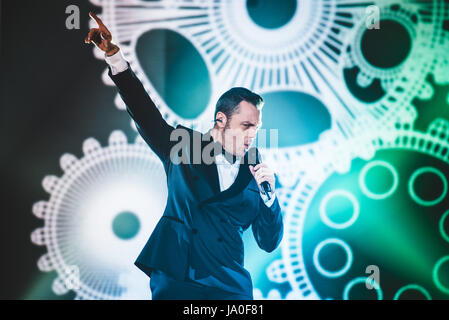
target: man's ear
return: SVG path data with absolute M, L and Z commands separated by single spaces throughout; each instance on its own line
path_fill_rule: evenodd
M 227 119 L 226 115 L 224 113 L 220 112 L 219 111 L 216 115 L 215 122 L 218 127 L 218 128 L 222 129 L 226 127 Z

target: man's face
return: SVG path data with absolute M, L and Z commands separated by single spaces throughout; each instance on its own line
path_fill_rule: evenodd
M 222 134 L 223 148 L 228 152 L 238 156 L 243 156 L 251 145 L 257 134 L 258 129 L 261 125 L 261 112 L 252 104 L 245 101 L 240 101 L 238 110 L 232 115 L 230 119 L 227 119 L 226 126 Z

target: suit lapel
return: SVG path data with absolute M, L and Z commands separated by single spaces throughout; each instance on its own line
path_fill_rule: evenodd
M 214 163 L 207 165 L 208 164 L 203 165 L 203 171 L 209 183 L 212 187 L 213 193 L 214 195 L 220 192 L 219 176 L 218 175 L 217 167 L 215 163 Z
M 220 188 L 219 179 L 217 168 L 215 162 L 214 162 L 210 164 L 201 163 L 202 171 L 213 190 L 213 195 L 214 195 L 220 192 Z M 209 131 L 202 136 L 201 142 L 202 144 L 201 151 L 202 153 L 204 149 L 208 144 L 212 143 L 216 143 L 213 140 L 209 129 Z
M 248 185 L 252 176 L 247 161 L 242 161 L 240 164 L 238 173 L 236 178 L 232 185 L 227 189 L 223 191 L 220 191 L 218 172 L 216 164 L 214 163 L 208 166 L 208 170 L 214 171 L 210 173 L 213 177 L 213 182 L 217 188 L 216 187 L 217 192 L 211 197 L 201 202 L 203 205 L 209 203 L 220 201 L 224 201 L 237 195 Z M 213 170 L 210 169 L 213 168 Z
M 229 188 L 223 191 L 220 190 L 220 186 L 217 166 L 215 161 L 211 164 L 202 164 L 202 171 L 212 188 L 213 192 L 212 196 L 202 201 L 201 205 L 208 203 L 219 201 L 224 201 L 237 195 L 247 186 L 253 177 L 249 169 L 249 164 L 254 162 L 254 157 L 257 152 L 257 148 L 253 148 L 247 151 L 244 156 L 240 161 L 239 171 L 235 180 Z M 202 150 L 210 143 L 219 143 L 214 141 L 209 131 L 202 136 Z

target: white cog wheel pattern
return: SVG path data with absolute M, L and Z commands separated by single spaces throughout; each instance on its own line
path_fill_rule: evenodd
M 71 290 L 75 291 L 77 299 L 149 299 L 151 295 L 147 276 L 136 268 L 133 264 L 139 253 L 163 212 L 167 196 L 166 179 L 162 165 L 154 153 L 140 140 L 133 144 L 129 144 L 123 132 L 115 131 L 109 136 L 109 145 L 103 148 L 98 141 L 91 137 L 83 142 L 83 156 L 80 160 L 70 154 L 64 154 L 59 161 L 64 173 L 61 177 L 46 176 L 43 181 L 43 187 L 50 195 L 49 200 L 36 202 L 33 207 L 33 213 L 44 221 L 43 227 L 34 230 L 31 235 L 32 243 L 47 247 L 47 252 L 38 261 L 37 265 L 41 271 L 56 271 L 58 276 L 53 283 L 52 289 L 57 294 L 64 294 Z
M 449 200 L 447 196 L 449 173 L 449 121 L 439 118 L 431 123 L 426 132 L 400 128 L 386 134 L 390 139 L 378 139 L 372 142 L 376 149 L 375 157 L 369 160 L 355 159 L 350 172 L 344 174 L 332 173 L 323 181 L 305 183 L 292 191 L 292 200 L 285 209 L 285 240 L 282 244 L 282 260 L 275 260 L 266 271 L 270 281 L 279 283 L 288 282 L 296 293 L 305 299 L 449 299 L 449 251 L 447 246 L 449 238 Z M 365 271 L 374 266 L 381 270 L 379 283 Z M 371 290 L 367 286 L 368 282 L 372 284 Z
M 399 108 L 403 104 L 408 105 L 412 92 L 419 91 L 424 98 L 426 90 L 423 80 L 428 70 L 439 69 L 439 63 L 431 57 L 422 54 L 443 42 L 442 21 L 449 10 L 442 0 L 424 2 L 392 1 L 354 1 L 339 0 L 293 1 L 294 9 L 288 22 L 279 27 L 270 29 L 262 26 L 256 21 L 247 1 L 168 1 L 150 1 L 90 0 L 102 9 L 101 17 L 110 28 L 128 60 L 167 121 L 173 125 L 180 123 L 202 131 L 209 127 L 214 105 L 222 89 L 233 86 L 244 86 L 263 94 L 281 91 L 300 92 L 317 98 L 328 110 L 332 117 L 331 130 L 323 133 L 318 143 L 275 149 L 267 149 L 265 161 L 279 172 L 279 177 L 286 186 L 291 186 L 299 178 L 291 167 L 292 163 L 312 163 L 329 159 L 328 154 L 332 154 L 346 144 L 348 153 L 337 153 L 339 158 L 329 170 L 346 171 L 354 157 L 370 158 L 375 150 L 358 148 L 356 144 L 370 139 L 384 126 L 384 122 L 396 118 L 398 108 L 401 116 L 413 119 L 413 110 Z M 153 30 L 170 30 L 187 39 L 195 48 L 206 65 L 211 83 L 212 91 L 208 106 L 199 116 L 193 119 L 187 119 L 177 115 L 161 97 L 146 74 L 136 52 L 136 43 L 142 35 Z M 375 5 L 382 9 L 381 16 L 386 15 L 385 19 L 396 20 L 400 28 L 405 28 L 412 41 L 411 52 L 394 71 L 373 67 L 368 64 L 359 49 L 367 14 L 366 9 L 368 5 Z M 386 89 L 390 89 L 381 101 L 368 105 L 353 97 L 353 93 L 348 90 L 343 79 L 343 68 L 359 64 L 362 71 L 357 78 L 358 85 L 366 85 L 378 76 Z M 95 48 L 97 58 L 103 59 L 103 54 Z M 124 109 L 124 103 L 117 97 L 116 103 Z M 104 80 L 112 85 L 105 73 Z M 330 162 L 321 165 L 330 168 Z M 353 143 L 345 143 L 349 139 L 354 139 Z
M 437 24 L 432 22 L 439 19 L 438 15 L 443 15 L 444 11 L 440 10 L 430 2 L 423 5 L 418 5 L 415 3 L 391 4 L 380 9 L 381 18 L 379 28 L 386 28 L 385 32 L 388 31 L 396 31 L 394 40 L 398 40 L 402 37 L 406 38 L 406 47 L 389 61 L 375 61 L 375 56 L 370 56 L 368 51 L 370 48 L 363 48 L 364 42 L 375 41 L 369 38 L 370 31 L 366 27 L 365 21 L 359 21 L 355 28 L 354 38 L 350 40 L 346 49 L 348 54 L 345 56 L 344 67 L 348 67 L 359 66 L 360 72 L 357 76 L 357 82 L 360 86 L 365 87 L 371 84 L 376 78 L 380 80 L 382 88 L 388 91 L 393 83 L 403 75 L 409 75 L 415 78 L 421 78 L 430 71 L 428 64 L 416 65 L 419 61 L 424 62 L 424 60 L 429 54 L 431 48 L 438 44 L 444 31 Z M 398 48 L 384 48 L 393 51 Z M 421 12 L 420 9 L 428 9 Z M 412 68 L 415 63 L 415 69 Z
M 424 98 L 430 95 L 432 90 L 426 81 L 427 74 L 447 74 L 448 70 L 446 54 L 441 54 L 449 48 L 445 40 L 447 33 L 443 28 L 443 22 L 449 14 L 449 6 L 442 1 L 428 1 L 424 2 L 406 1 L 391 1 L 380 7 L 380 30 L 367 30 L 364 20 L 357 21 L 353 37 L 347 39 L 342 67 L 345 76 L 345 80 L 355 103 L 365 104 L 365 109 L 373 116 L 357 123 L 366 129 L 372 127 L 369 122 L 376 118 L 384 127 L 392 124 L 398 116 L 412 121 L 416 116 L 414 109 L 409 107 L 412 100 L 416 97 Z M 375 50 L 380 46 L 386 46 L 381 50 Z
M 276 29 L 263 28 L 253 21 L 246 7 L 245 1 L 159 1 L 155 2 L 139 1 L 90 1 L 102 8 L 101 18 L 109 26 L 124 54 L 143 83 L 146 89 L 158 106 L 164 118 L 173 125 L 180 123 L 200 130 L 207 127 L 213 114 L 213 105 L 221 93 L 222 88 L 241 85 L 262 93 L 270 93 L 283 90 L 304 93 L 316 98 L 329 108 L 335 119 L 331 125 L 338 130 L 332 134 L 326 135 L 323 148 L 332 145 L 337 145 L 354 131 L 350 127 L 355 114 L 360 114 L 357 110 L 351 110 L 344 103 L 345 98 L 336 96 L 338 80 L 341 76 L 338 68 L 345 37 L 349 37 L 354 23 L 364 15 L 363 9 L 346 1 L 325 0 L 296 2 L 297 7 L 288 23 Z M 158 93 L 142 67 L 136 52 L 136 45 L 139 38 L 147 32 L 159 29 L 170 30 L 185 37 L 198 51 L 207 67 L 212 85 L 212 93 L 209 105 L 204 113 L 194 119 L 184 119 L 174 113 Z M 267 149 L 265 161 L 279 171 L 279 178 L 287 185 L 291 185 L 298 178 L 295 172 L 288 169 L 288 163 L 296 159 L 301 162 L 313 161 L 309 155 L 319 152 L 313 143 L 302 148 L 288 147 L 282 148 L 282 152 L 272 149 Z M 97 49 L 93 49 L 99 59 L 103 59 L 103 54 Z M 121 109 L 125 107 L 121 99 L 117 98 L 117 104 Z M 105 73 L 104 78 L 106 83 L 112 84 Z M 348 92 L 344 88 L 339 92 Z M 349 162 L 343 158 L 342 163 Z

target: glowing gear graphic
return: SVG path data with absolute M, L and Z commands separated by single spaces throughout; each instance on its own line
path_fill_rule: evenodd
M 391 89 L 394 82 L 405 76 L 409 78 L 408 85 L 413 85 L 410 80 L 423 79 L 432 67 L 433 61 L 424 62 L 429 59 L 431 49 L 437 46 L 441 40 L 444 31 L 437 22 L 444 16 L 445 11 L 436 4 L 431 2 L 420 4 L 408 2 L 397 2 L 380 8 L 379 29 L 367 29 L 365 20 L 358 21 L 354 38 L 349 40 L 346 50 L 348 54 L 345 57 L 345 68 L 357 67 L 356 82 L 362 88 L 370 87 L 377 78 L 377 87 L 373 92 L 372 100 L 381 98 L 374 93 L 382 95 Z M 377 46 L 382 46 L 383 50 L 373 50 Z
M 308 1 L 286 1 L 285 6 L 279 6 L 273 1 L 263 2 L 269 7 L 261 8 L 250 1 L 188 1 L 126 2 L 113 0 L 103 1 L 91 0 L 92 3 L 102 8 L 101 18 L 113 33 L 116 41 L 138 77 L 168 123 L 175 126 L 179 123 L 201 131 L 209 129 L 215 102 L 224 89 L 234 86 L 244 86 L 265 95 L 278 92 L 295 93 L 316 101 L 317 108 L 327 110 L 319 112 L 320 116 L 335 118 L 331 122 L 328 118 L 329 126 L 320 124 L 314 130 L 319 133 L 331 127 L 336 133 L 324 137 L 323 147 L 337 144 L 356 132 L 351 128 L 354 116 L 360 113 L 346 104 L 344 95 L 349 93 L 344 86 L 338 88 L 341 76 L 338 66 L 342 59 L 344 39 L 349 37 L 356 20 L 363 18 L 365 13 L 358 5 L 332 0 Z M 144 68 L 148 63 L 143 55 L 139 58 L 137 47 L 143 39 L 156 41 L 161 30 L 170 31 L 164 35 L 168 42 L 175 36 L 182 42 L 187 41 L 192 46 L 180 61 L 173 61 L 173 65 L 180 66 L 187 56 L 200 56 L 201 62 L 197 62 L 196 69 L 204 64 L 210 82 L 201 83 L 201 87 L 190 91 L 211 91 L 208 100 L 202 111 L 186 116 L 187 107 L 177 108 L 163 98 L 164 87 L 159 84 L 158 77 L 152 78 L 147 72 L 160 67 Z M 302 151 L 294 147 L 307 142 L 299 141 L 291 145 L 282 145 L 282 152 L 272 149 L 267 149 L 265 161 L 278 172 L 280 179 L 287 185 L 291 185 L 299 177 L 297 172 L 289 170 L 288 163 L 313 161 L 307 154 L 318 153 L 317 146 L 308 144 Z M 264 15 L 283 18 L 268 26 L 269 19 L 263 19 Z M 269 9 L 274 4 L 281 14 L 273 15 Z M 126 106 L 117 95 L 116 103 L 122 110 Z M 99 59 L 103 59 L 103 53 L 94 48 L 94 53 Z M 114 85 L 105 73 L 103 79 L 107 84 Z M 160 49 L 155 42 L 151 51 Z M 195 98 L 194 94 L 183 100 L 191 100 Z M 178 70 L 173 71 L 179 79 Z M 277 117 L 283 114 L 275 111 Z M 268 122 L 276 117 L 268 117 Z M 295 122 L 290 116 L 287 120 Z
M 376 146 L 375 157 L 368 160 L 354 159 L 349 173 L 332 173 L 322 182 L 303 182 L 292 192 L 292 200 L 285 209 L 285 240 L 282 244 L 282 260 L 275 260 L 267 270 L 268 279 L 278 283 L 288 282 L 296 293 L 307 299 L 365 299 L 407 299 L 413 297 L 423 299 L 449 299 L 449 262 L 447 244 L 449 199 L 447 195 L 447 180 L 449 176 L 449 121 L 439 118 L 433 121 L 425 133 L 408 129 L 394 129 L 383 137 L 371 142 Z M 367 267 L 375 265 L 379 270 L 379 280 L 366 273 Z M 372 289 L 366 288 L 369 283 L 373 285 Z
M 274 93 L 298 93 L 320 102 L 315 107 L 327 110 L 320 117 L 329 117 L 329 126 L 309 121 L 305 127 L 313 129 L 322 134 L 312 143 L 300 141 L 303 133 L 296 135 L 298 143 L 280 144 L 280 149 L 266 149 L 265 161 L 274 168 L 285 185 L 292 186 L 300 177 L 300 172 L 290 169 L 292 163 L 301 163 L 305 166 L 321 161 L 323 166 L 341 172 L 346 171 L 354 157 L 371 158 L 375 149 L 358 148 L 358 144 L 370 139 L 385 126 L 389 126 L 398 116 L 412 121 L 415 116 L 414 109 L 407 106 L 416 93 L 423 99 L 429 94 L 429 87 L 423 79 L 429 73 L 441 69 L 443 61 L 435 51 L 444 45 L 447 34 L 442 25 L 449 10 L 442 0 L 425 2 L 391 1 L 359 1 L 355 3 L 343 0 L 287 1 L 282 7 L 274 5 L 276 1 L 255 1 L 139 1 L 129 2 L 114 0 L 101 1 L 90 0 L 102 9 L 101 18 L 110 29 L 128 61 L 168 123 L 175 126 L 179 123 L 201 131 L 209 128 L 215 103 L 224 88 L 243 86 L 267 96 Z M 194 100 L 198 90 L 210 92 L 204 108 L 191 114 L 187 111 L 197 106 L 177 108 L 163 98 L 165 87 L 159 84 L 158 78 L 149 77 L 148 72 L 159 67 L 147 68 L 146 56 L 138 56 L 137 47 L 142 41 L 153 41 L 162 36 L 160 30 L 165 30 L 168 43 L 175 36 L 192 47 L 181 59 L 171 62 L 179 68 L 187 56 L 199 56 L 195 68 L 206 67 L 209 80 L 202 84 L 186 100 Z M 381 62 L 372 57 L 372 46 L 382 45 L 366 26 L 368 15 L 365 8 L 371 4 L 380 8 L 380 22 L 383 27 L 378 33 L 387 31 L 393 34 L 392 45 L 402 39 L 409 40 L 404 50 L 385 49 Z M 362 101 L 357 90 L 367 93 L 365 89 L 373 89 L 374 95 L 371 101 Z M 283 112 L 273 112 L 274 116 L 263 122 L 270 124 L 275 117 L 283 117 Z M 338 155 L 339 159 L 330 164 L 328 154 Z M 296 117 L 288 116 L 283 123 L 299 121 Z M 126 107 L 117 95 L 116 103 L 121 108 Z M 103 53 L 94 48 L 96 56 L 103 60 Z M 349 151 L 344 153 L 337 152 L 343 144 Z M 151 51 L 161 50 L 154 41 Z M 105 72 L 104 81 L 113 86 Z M 369 87 L 378 81 L 378 90 Z M 314 176 L 318 172 L 307 172 Z M 356 67 L 358 72 L 351 72 Z
M 38 260 L 38 266 L 41 271 L 55 270 L 58 275 L 53 284 L 53 291 L 57 294 L 64 294 L 71 290 L 75 291 L 77 299 L 148 299 L 150 294 L 148 277 L 137 269 L 133 263 L 154 228 L 164 209 L 167 196 L 165 173 L 159 159 L 154 154 L 140 139 L 135 144 L 129 144 L 123 132 L 115 131 L 109 136 L 109 145 L 103 148 L 97 140 L 90 138 L 83 142 L 84 155 L 80 160 L 70 154 L 64 154 L 59 161 L 64 172 L 61 177 L 46 176 L 43 181 L 43 187 L 51 195 L 49 200 L 36 202 L 33 207 L 33 213 L 44 221 L 44 226 L 35 230 L 31 235 L 33 243 L 47 247 L 48 252 Z
M 416 116 L 415 109 L 410 107 L 411 101 L 416 98 L 425 98 L 432 95 L 432 85 L 427 81 L 429 74 L 434 74 L 438 79 L 439 83 L 443 82 L 443 77 L 447 78 L 448 62 L 445 52 L 448 47 L 445 41 L 447 34 L 442 25 L 448 14 L 449 8 L 441 1 L 413 2 L 402 1 L 390 2 L 380 7 L 380 29 L 367 29 L 364 20 L 357 21 L 353 38 L 348 38 L 345 50 L 347 52 L 342 67 L 346 84 L 356 101 L 365 104 L 366 111 L 385 126 L 389 126 L 396 121 L 396 117 L 407 118 L 412 122 Z M 374 48 L 384 48 L 378 51 Z
M 444 0 L 420 1 L 348 1 L 342 0 L 286 1 L 286 16 L 272 25 L 266 25 L 251 1 L 146 1 L 90 0 L 102 9 L 101 17 L 113 34 L 124 55 L 165 118 L 172 125 L 182 124 L 201 131 L 210 127 L 214 104 L 223 89 L 233 86 L 245 86 L 265 96 L 279 92 L 300 93 L 314 99 L 327 113 L 330 125 L 317 128 L 319 140 L 280 145 L 281 149 L 264 149 L 264 159 L 276 172 L 286 190 L 283 205 L 286 229 L 282 249 L 282 260 L 275 260 L 267 270 L 268 278 L 277 283 L 288 282 L 292 288 L 291 297 L 306 299 L 324 298 L 329 299 L 353 298 L 367 294 L 376 299 L 404 298 L 411 291 L 427 298 L 446 297 L 449 286 L 446 275 L 447 255 L 442 248 L 448 237 L 446 206 L 447 166 L 446 149 L 449 126 L 445 120 L 434 120 L 442 112 L 433 108 L 442 97 L 449 101 L 446 88 L 449 73 L 447 24 L 449 8 Z M 195 67 L 206 69 L 208 80 L 201 84 L 201 91 L 208 91 L 207 101 L 193 112 L 179 109 L 164 97 L 165 88 L 158 79 L 148 75 L 148 63 L 136 49 L 142 42 L 157 45 L 153 40 L 161 36 L 160 30 L 166 30 L 167 42 L 174 36 L 190 48 L 187 61 L 200 61 Z M 73 259 L 63 264 L 46 258 L 39 261 L 42 268 L 56 268 L 61 280 L 54 283 L 62 292 L 68 286 L 83 285 L 83 270 Z M 132 209 L 116 212 L 110 228 L 119 241 L 132 241 L 136 228 L 143 228 L 141 219 Z M 366 5 L 377 5 L 380 9 L 381 29 L 379 33 L 366 29 Z M 424 250 L 416 240 L 410 240 L 408 228 L 431 239 L 435 228 L 441 237 L 434 239 L 435 250 Z M 408 209 L 416 224 L 401 225 L 408 219 L 397 217 L 393 209 L 385 216 L 385 208 L 397 208 L 391 203 L 397 203 Z M 416 215 L 417 208 L 423 211 L 435 209 L 438 213 L 431 226 L 424 226 Z M 379 263 L 381 276 L 378 284 L 364 273 L 365 267 Z M 441 187 L 438 194 L 429 194 L 419 188 L 430 175 L 432 182 Z M 389 44 L 390 49 L 372 51 L 385 31 L 392 34 Z M 285 114 L 292 123 L 299 119 L 282 109 L 276 109 L 265 123 Z M 382 256 L 373 254 L 371 263 L 366 257 L 372 257 L 364 248 L 380 251 L 375 243 L 378 239 L 386 253 Z M 394 258 L 402 254 L 412 260 L 409 272 Z M 124 271 L 117 283 L 129 283 L 134 277 Z M 293 127 L 287 134 L 302 136 L 301 128 Z M 47 237 L 37 232 L 33 237 L 43 243 Z M 411 168 L 414 157 L 421 159 L 420 166 Z M 419 246 L 419 254 L 410 250 L 406 244 Z M 117 94 L 116 104 L 122 109 L 126 108 Z M 322 230 L 326 236 L 322 238 L 310 230 Z M 267 296 L 280 296 L 278 289 L 273 289 Z M 104 60 L 103 53 L 95 49 L 95 56 Z M 105 72 L 104 83 L 114 85 Z M 387 233 L 384 237 L 373 235 L 374 231 Z M 398 272 L 405 276 L 398 280 L 392 276 Z M 193 89 L 189 98 L 195 98 L 198 93 Z M 355 242 L 355 238 L 366 239 L 367 243 Z M 361 235 L 353 234 L 360 224 Z M 118 230 L 115 226 L 123 226 L 126 220 L 126 229 Z M 360 290 L 372 283 L 374 289 Z M 316 123 L 306 123 L 304 127 L 314 127 Z M 350 180 L 355 189 L 346 188 Z M 377 185 L 372 180 L 390 183 Z M 375 229 L 363 229 L 367 225 L 373 225 Z M 170 88 L 178 93 L 186 91 Z M 419 260 L 427 257 L 426 264 Z

